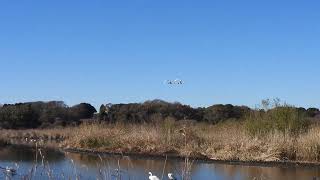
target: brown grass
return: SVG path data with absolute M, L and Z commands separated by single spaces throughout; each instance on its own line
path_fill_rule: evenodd
M 313 125 L 307 132 L 302 133 L 295 137 L 289 134 L 275 131 L 271 132 L 264 136 L 256 137 L 250 136 L 246 131 L 242 122 L 229 121 L 215 125 L 211 125 L 199 123 L 195 124 L 187 123 L 179 123 L 172 120 L 167 120 L 159 125 L 151 124 L 84 124 L 76 127 L 60 129 L 42 130 L 21 130 L 17 131 L 9 130 L 1 130 L 1 139 L 14 138 L 22 138 L 31 137 L 35 139 L 61 139 L 60 146 L 64 148 L 71 148 L 85 150 L 93 150 L 105 152 L 130 153 L 135 153 L 159 155 L 172 154 L 188 157 L 206 157 L 211 159 L 224 160 L 265 161 L 273 161 L 286 160 L 297 161 L 320 162 L 320 125 Z

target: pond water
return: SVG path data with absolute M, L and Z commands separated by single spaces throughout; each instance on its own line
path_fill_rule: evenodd
M 234 180 L 261 179 L 277 179 L 281 180 L 288 179 L 292 180 L 299 179 L 307 180 L 320 179 L 320 167 L 299 167 L 291 166 L 287 167 L 273 166 L 259 166 L 237 165 L 218 163 L 211 163 L 200 161 L 188 161 L 191 163 L 186 163 L 185 160 L 158 158 L 137 157 L 106 155 L 98 155 L 79 153 L 71 153 L 55 150 L 43 149 L 37 150 L 34 148 L 15 146 L 10 146 L 6 147 L 0 147 L 0 167 L 12 167 L 18 170 L 16 175 L 11 175 L 4 172 L 0 172 L 0 179 L 91 179 L 120 179 L 141 180 L 148 179 L 148 173 L 149 171 L 161 178 L 163 173 L 163 179 L 168 179 L 167 173 L 173 173 L 178 179 L 182 179 L 182 176 L 189 177 L 196 180 Z M 187 172 L 185 169 L 191 169 Z

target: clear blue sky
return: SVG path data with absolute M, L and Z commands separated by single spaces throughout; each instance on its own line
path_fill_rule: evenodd
M 266 1 L 226 0 L 220 1 L 210 0 L 206 1 L 170 0 L 120 1 L 94 0 L 90 1 L 70 0 L 56 0 L 52 1 L 36 0 L 22 1 L 2 0 L 0 6 L 0 103 L 10 103 L 24 101 L 51 100 L 63 100 L 70 105 L 82 102 L 88 102 L 98 107 L 101 103 L 140 102 L 149 99 L 162 99 L 170 101 L 177 101 L 195 106 L 205 106 L 218 103 L 228 103 L 253 106 L 265 98 L 276 97 L 298 106 L 320 106 L 320 10 L 320 1 L 270 0 Z M 163 84 L 163 80 L 179 78 L 185 81 L 185 85 L 171 87 Z

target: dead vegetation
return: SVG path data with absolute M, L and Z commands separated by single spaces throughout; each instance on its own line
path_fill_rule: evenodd
M 278 161 L 283 160 L 316 162 L 320 162 L 320 125 L 312 124 L 308 130 L 293 137 L 290 132 L 286 133 L 278 131 L 271 131 L 263 136 L 252 136 L 246 130 L 244 122 L 228 121 L 214 125 L 210 125 L 205 123 L 181 123 L 168 118 L 165 121 L 159 124 L 127 124 L 119 123 L 109 124 L 103 123 L 83 124 L 78 127 L 46 130 L 1 130 L 1 139 L 16 138 L 32 138 L 38 140 L 60 140 L 59 145 L 63 148 L 68 148 L 84 150 L 92 150 L 106 152 L 147 154 L 154 155 L 163 155 L 170 154 L 188 157 L 203 157 L 220 160 L 264 161 Z

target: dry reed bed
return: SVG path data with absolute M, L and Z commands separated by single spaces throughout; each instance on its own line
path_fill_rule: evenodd
M 38 129 L 18 130 L 3 130 L 5 129 L 0 130 L 0 140 L 10 142 L 15 142 L 24 141 L 29 142 L 38 141 L 50 141 L 61 142 L 68 138 L 70 134 L 72 128 L 60 128 L 58 129 Z
M 151 154 L 154 155 L 173 154 L 183 156 L 207 157 L 211 159 L 224 160 L 263 161 L 276 161 L 283 160 L 315 162 L 320 162 L 320 126 L 316 125 L 311 128 L 306 132 L 296 137 L 291 136 L 287 133 L 273 132 L 261 137 L 253 137 L 246 133 L 244 126 L 241 122 L 227 122 L 216 125 L 211 125 L 199 123 L 195 124 L 183 124 L 169 121 L 159 124 L 84 124 L 77 127 L 59 129 L 43 130 L 1 130 L 0 139 L 32 137 L 36 139 L 46 138 L 47 139 L 60 137 L 63 141 L 59 145 L 64 148 L 70 148 L 82 150 L 92 150 L 106 152 L 129 153 Z

